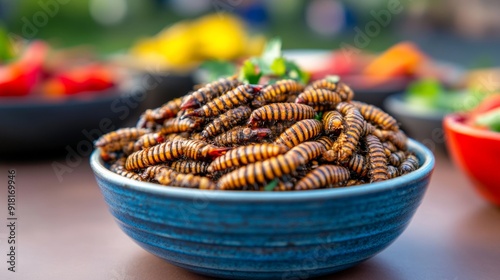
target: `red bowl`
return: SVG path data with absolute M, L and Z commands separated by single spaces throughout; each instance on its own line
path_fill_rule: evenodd
M 467 125 L 467 115 L 459 114 L 451 114 L 444 118 L 443 125 L 445 130 L 447 147 L 455 163 L 468 175 L 476 189 L 481 195 L 489 201 L 500 206 L 500 133 L 480 129 Z

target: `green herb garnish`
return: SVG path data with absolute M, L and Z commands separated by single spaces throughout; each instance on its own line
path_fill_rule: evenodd
M 262 76 L 270 77 L 270 83 L 276 80 L 287 79 L 292 79 L 306 84 L 309 80 L 309 74 L 303 71 L 292 61 L 288 60 L 282 56 L 281 48 L 282 44 L 280 39 L 275 38 L 268 41 L 261 56 L 259 57 L 254 57 L 249 59 L 244 62 L 240 70 L 240 80 L 253 84 L 257 84 Z
M 278 179 L 275 179 L 273 180 L 264 187 L 264 190 L 267 191 L 273 191 L 275 187 L 276 187 L 278 183 Z

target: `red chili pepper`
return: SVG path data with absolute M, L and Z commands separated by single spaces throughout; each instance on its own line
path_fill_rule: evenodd
M 114 86 L 114 80 L 113 75 L 109 69 L 101 65 L 95 64 L 91 64 L 64 72 L 57 74 L 44 83 L 44 92 L 50 95 L 71 95 L 83 92 L 92 92 L 105 90 Z
M 48 45 L 40 41 L 36 41 L 31 43 L 19 59 L 9 64 L 4 65 L 0 65 L 0 96 L 24 96 L 29 94 L 36 85 L 41 76 L 43 63 L 49 49 Z

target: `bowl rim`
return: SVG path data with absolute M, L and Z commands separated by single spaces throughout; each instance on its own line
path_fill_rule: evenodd
M 392 95 L 386 98 L 384 102 L 384 106 L 391 114 L 395 114 L 410 117 L 419 118 L 436 121 L 442 121 L 447 113 L 437 110 L 433 110 L 421 111 L 414 109 L 414 107 L 408 105 L 408 104 L 404 99 L 404 93 L 397 93 L 399 94 Z
M 476 138 L 488 139 L 493 140 L 500 141 L 500 133 L 488 130 L 481 129 L 479 128 L 473 127 L 464 123 L 464 121 L 468 119 L 470 115 L 466 113 L 453 113 L 445 116 L 443 121 L 443 125 L 445 129 L 458 133 Z
M 435 164 L 435 160 L 431 151 L 422 144 L 412 139 L 408 139 L 408 148 L 424 161 L 420 168 L 408 174 L 384 181 L 345 188 L 327 189 L 290 192 L 259 192 L 237 191 L 208 190 L 190 189 L 168 186 L 163 186 L 158 184 L 147 182 L 142 182 L 127 178 L 114 173 L 104 166 L 100 156 L 99 150 L 94 150 L 90 158 L 90 164 L 95 176 L 103 178 L 110 183 L 129 188 L 136 191 L 168 197 L 172 197 L 184 199 L 205 199 L 211 201 L 234 201 L 257 202 L 280 202 L 314 200 L 338 198 L 362 195 L 393 190 L 398 188 L 410 182 L 414 182 L 427 175 L 432 172 Z

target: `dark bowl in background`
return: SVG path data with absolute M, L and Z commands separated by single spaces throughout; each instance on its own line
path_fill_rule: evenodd
M 352 88 L 354 92 L 354 100 L 359 101 L 376 106 L 385 110 L 386 110 L 384 103 L 385 100 L 389 97 L 403 92 L 411 82 L 412 78 L 408 77 L 394 77 L 382 83 L 370 86 L 370 82 L 367 77 L 361 76 L 352 75 L 342 77 L 342 81 L 344 82 Z
M 176 73 L 161 72 L 155 73 L 147 72 L 143 74 L 141 82 L 148 89 L 148 93 L 146 99 L 142 105 L 142 111 L 149 109 L 156 108 L 173 99 L 184 95 L 193 89 L 195 82 L 193 77 L 193 73 L 178 74 Z
M 401 128 L 407 133 L 409 137 L 413 138 L 421 142 L 425 145 L 432 151 L 438 151 L 446 153 L 445 138 L 442 122 L 446 113 L 440 111 L 419 109 L 412 106 L 405 101 L 403 94 L 398 94 L 387 98 L 384 103 L 387 112 L 400 122 Z
M 30 159 L 68 154 L 70 150 L 82 156 L 89 156 L 93 146 L 93 140 L 103 134 L 121 127 L 133 125 L 135 121 L 128 121 L 136 118 L 147 93 L 129 88 L 117 87 L 100 92 L 92 93 L 82 93 L 66 99 L 56 100 L 29 97 L 7 98 L 0 99 L 0 154 L 3 158 L 22 159 Z

